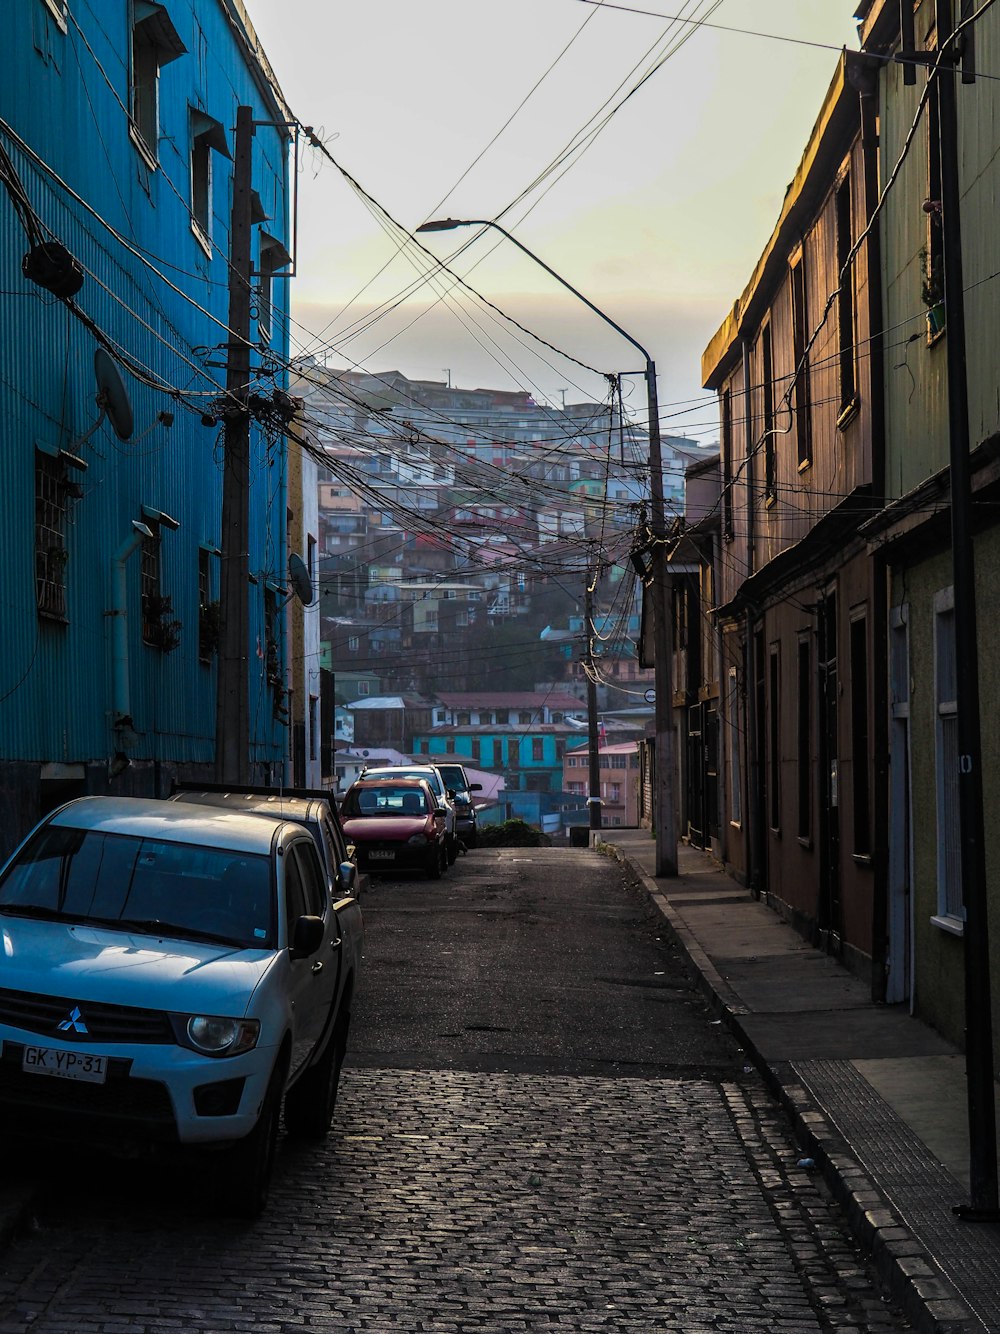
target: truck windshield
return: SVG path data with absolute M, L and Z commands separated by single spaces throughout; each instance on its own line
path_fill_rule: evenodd
M 0 911 L 6 915 L 44 916 L 76 922 L 94 922 L 155 934 L 169 934 L 169 927 L 210 935 L 249 948 L 273 947 L 275 932 L 270 866 L 268 857 L 149 838 L 51 825 L 45 826 L 9 867 L 0 884 Z

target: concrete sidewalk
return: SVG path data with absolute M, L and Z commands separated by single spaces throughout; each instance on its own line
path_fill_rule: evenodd
M 655 848 L 648 830 L 605 829 L 594 837 L 635 871 L 699 973 L 706 994 L 736 1034 L 790 1114 L 807 1152 L 822 1170 L 847 1213 L 855 1235 L 872 1256 L 885 1282 L 915 1328 L 924 1331 L 1000 1331 L 1000 1228 L 957 1219 L 951 1207 L 968 1203 L 968 1138 L 964 1057 L 903 1007 L 873 1005 L 867 986 L 835 961 L 809 945 L 772 910 L 739 885 L 707 854 L 681 846 L 677 878 L 654 878 Z

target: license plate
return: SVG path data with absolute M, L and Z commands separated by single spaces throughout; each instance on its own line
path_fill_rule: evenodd
M 395 852 L 392 850 L 372 850 L 368 855 L 370 860 L 391 861 L 395 859 Z
M 104 1084 L 107 1072 L 107 1058 L 93 1054 L 31 1046 L 26 1046 L 23 1051 L 22 1069 L 27 1072 L 86 1082 Z

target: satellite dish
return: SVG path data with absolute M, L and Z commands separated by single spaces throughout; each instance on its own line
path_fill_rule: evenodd
M 97 347 L 94 357 L 95 376 L 98 388 L 96 401 L 101 410 L 101 415 L 93 430 L 107 417 L 120 440 L 128 440 L 133 433 L 134 425 L 132 410 L 128 394 L 115 362 L 103 347 Z
M 310 606 L 314 599 L 314 591 L 311 578 L 305 563 L 299 555 L 293 553 L 289 555 L 288 572 L 294 594 L 304 606 Z

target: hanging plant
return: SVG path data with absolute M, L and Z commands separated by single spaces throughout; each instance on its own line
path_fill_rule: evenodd
M 270 686 L 281 689 L 282 683 L 280 667 L 279 647 L 277 639 L 268 634 L 266 638 L 265 651 L 265 672 L 267 680 Z
M 219 650 L 221 635 L 221 603 L 216 599 L 199 607 L 199 656 L 203 661 L 207 661 Z
M 921 268 L 921 298 L 927 309 L 928 334 L 933 338 L 942 331 L 945 325 L 945 298 L 943 264 L 940 256 L 932 256 L 926 248 L 920 251 Z
M 142 600 L 143 622 L 143 640 L 149 645 L 165 653 L 173 652 L 180 644 L 182 623 L 174 617 L 171 598 L 155 595 L 145 595 Z
M 925 247 L 920 253 L 921 265 L 921 297 L 923 302 L 928 309 L 933 309 L 944 302 L 944 288 L 943 267 L 940 257 L 932 257 Z

